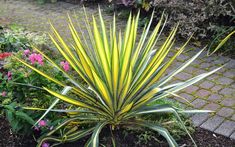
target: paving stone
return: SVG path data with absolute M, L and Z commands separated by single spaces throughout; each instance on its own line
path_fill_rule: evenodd
M 177 58 L 178 60 L 184 62 L 188 59 L 189 59 L 189 56 L 188 56 L 184 54 L 180 54 Z
M 235 72 L 234 72 L 230 70 L 231 71 L 226 71 L 223 75 L 229 78 L 234 78 L 235 76 Z
M 220 77 L 219 76 L 218 74 L 212 74 L 214 75 L 211 75 L 205 79 L 209 80 L 215 80 Z M 211 71 L 211 70 L 210 69 L 210 71 Z
M 178 74 L 174 77 L 176 77 L 180 80 L 184 80 L 183 81 L 190 79 L 192 76 L 193 75 L 183 72 Z
M 188 73 L 193 74 L 195 70 L 196 71 L 198 69 L 192 66 L 188 66 L 190 67 L 187 67 L 184 71 Z
M 235 60 L 234 59 L 230 59 L 230 60 L 226 66 L 228 68 L 235 69 Z
M 208 113 L 205 113 L 201 114 L 196 114 L 191 117 L 191 119 L 193 123 L 195 126 L 199 126 L 209 118 L 209 114 Z
M 223 88 L 221 85 L 215 85 L 212 89 L 211 87 L 211 91 L 214 92 L 219 93 L 217 92 Z
M 222 105 L 227 106 L 233 106 L 235 103 L 235 98 L 228 98 L 224 99 L 221 103 Z
M 202 60 L 201 62 L 199 59 L 194 60 L 191 64 L 192 66 L 197 67 L 201 64 Z
M 218 79 L 219 84 L 226 85 L 228 85 L 232 83 L 234 81 L 230 78 L 224 77 L 222 77 Z
M 206 107 L 205 105 L 203 109 L 208 110 L 212 110 L 213 111 L 217 110 L 220 106 L 220 105 L 214 103 L 210 103 L 206 105 Z
M 208 89 L 212 88 L 214 85 L 215 84 L 209 81 L 205 81 L 199 85 L 201 88 Z
M 186 88 L 185 89 L 184 91 L 190 94 L 191 94 L 198 90 L 199 88 L 199 87 L 192 85 Z
M 235 89 L 235 82 L 230 85 L 230 86 Z
M 215 73 L 223 77 L 223 74 L 229 69 L 225 68 L 222 68 Z
M 220 101 L 223 97 L 221 95 L 217 94 L 213 94 L 209 96 L 208 100 L 211 101 L 215 102 Z
M 210 118 L 199 127 L 201 127 L 208 130 L 213 131 L 223 122 L 224 118 L 216 115 Z
M 206 62 L 201 64 L 200 63 L 200 68 L 204 69 L 210 67 L 211 65 L 211 64 Z
M 233 109 L 224 107 L 220 110 L 219 110 L 217 114 L 223 117 L 228 117 L 232 115 L 234 111 Z
M 214 55 L 210 56 L 206 58 L 205 57 L 206 62 L 213 63 L 214 59 L 215 60 L 217 56 L 212 56 Z
M 194 96 L 191 95 L 186 93 L 181 93 L 180 96 L 181 96 L 187 100 L 190 101 L 194 99 Z
M 174 84 L 172 83 L 176 84 L 174 83 L 179 83 L 183 81 L 177 80 L 175 80 L 170 83 Z
M 226 88 L 222 89 L 219 93 L 227 96 L 229 95 L 233 95 L 235 93 L 234 89 L 230 88 Z
M 230 137 L 231 139 L 235 140 L 235 133 L 234 131 Z
M 199 108 L 203 107 L 206 103 L 206 101 L 201 99 L 195 99 L 192 103 L 192 104 L 195 108 Z
M 197 91 L 196 95 L 200 98 L 205 98 L 209 96 L 210 94 L 211 93 L 207 90 L 202 89 L 198 91 Z
M 232 121 L 226 120 L 228 121 L 224 121 L 215 131 L 215 133 L 216 133 L 229 137 L 235 129 L 235 122 L 233 121 Z
M 233 114 L 234 115 L 230 118 L 235 121 L 235 114 Z
M 174 68 L 175 67 L 178 67 L 182 65 L 183 63 L 184 62 L 177 61 L 173 63 Z M 181 73 L 177 74 L 180 75 Z M 185 72 L 181 72 L 183 73 Z
M 194 73 L 195 75 L 199 75 L 207 72 L 206 70 L 201 69 L 197 69 Z
M 216 60 L 215 59 L 213 63 L 219 65 L 223 64 L 227 62 L 228 62 L 228 58 L 226 58 L 221 56 L 217 58 L 219 59 Z

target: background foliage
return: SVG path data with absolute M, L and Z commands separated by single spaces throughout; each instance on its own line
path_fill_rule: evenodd
M 52 87 L 59 90 L 57 85 L 45 79 L 40 76 L 35 72 L 23 66 L 18 62 L 10 56 L 6 57 L 0 58 L 0 106 L 1 108 L 0 113 L 6 117 L 10 124 L 14 133 L 32 134 L 32 127 L 35 119 L 40 117 L 42 113 L 34 113 L 20 109 L 18 109 L 22 104 L 26 105 L 35 106 L 39 106 L 43 108 L 47 108 L 52 100 L 53 97 L 40 88 L 43 86 L 47 86 Z M 25 50 L 29 50 L 32 54 L 33 52 L 30 43 L 41 47 L 47 51 L 56 56 L 56 54 L 46 48 L 45 44 L 47 44 L 47 37 L 43 34 L 28 31 L 16 24 L 12 24 L 5 28 L 1 28 L 0 39 L 0 54 L 11 54 L 11 52 L 15 52 L 15 56 L 19 58 L 28 60 L 28 54 L 27 57 L 24 53 Z M 36 66 L 45 72 L 49 70 L 52 66 L 46 62 L 45 62 L 43 66 L 37 65 Z M 51 74 L 63 81 L 64 79 L 59 71 L 55 71 Z M 50 115 L 49 118 L 53 118 L 56 116 Z M 50 70 L 51 73 L 54 70 Z
M 171 28 L 175 23 L 179 22 L 180 26 L 177 33 L 178 37 L 185 39 L 189 37 L 194 32 L 193 40 L 194 38 L 194 45 L 199 46 L 203 44 L 208 44 L 211 46 L 210 50 L 218 44 L 228 33 L 235 29 L 235 1 L 229 0 L 136 0 L 138 1 L 130 0 L 118 0 L 116 1 L 112 1 L 114 9 L 118 11 L 121 15 L 126 16 L 126 11 L 132 11 L 140 8 L 146 14 L 142 16 L 142 21 L 145 22 L 149 20 L 150 14 L 155 7 L 156 11 L 155 16 L 159 16 L 155 19 L 157 20 L 159 19 L 161 12 L 165 11 L 168 15 L 169 19 L 166 26 L 167 28 Z M 234 58 L 235 54 L 235 44 L 231 39 L 218 51 L 233 58 Z M 222 31 L 224 33 L 221 35 Z
M 207 35 L 217 29 L 216 26 L 229 26 L 234 25 L 235 11 L 234 7 L 235 1 L 225 0 L 208 0 L 204 1 L 198 0 L 147 0 L 149 1 L 141 0 L 130 2 L 129 2 L 123 1 L 117 1 L 117 5 L 121 4 L 130 8 L 141 8 L 147 11 L 153 10 L 151 8 L 155 7 L 157 13 L 161 12 L 164 10 L 169 16 L 168 26 L 170 27 L 177 22 L 180 22 L 179 34 L 184 37 L 189 37 L 192 32 L 196 32 L 198 38 L 203 38 L 208 37 Z

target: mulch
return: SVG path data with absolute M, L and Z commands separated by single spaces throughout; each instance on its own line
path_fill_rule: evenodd
M 1 117 L 0 120 L 0 147 L 35 147 L 36 143 L 32 137 L 25 137 L 21 135 L 16 135 L 12 133 L 10 127 L 8 123 L 5 119 Z M 199 147 L 235 147 L 235 141 L 221 135 L 215 134 L 209 131 L 200 128 L 196 128 L 195 132 L 192 135 L 198 146 Z M 136 142 L 137 138 L 135 134 L 128 134 L 128 136 L 124 138 L 122 133 L 120 132 L 115 132 L 115 135 L 114 133 L 116 139 L 117 147 L 168 147 L 168 146 L 165 140 L 160 139 L 161 143 L 154 141 L 155 140 L 148 141 L 148 143 L 144 145 L 145 144 L 137 145 Z M 187 136 L 186 136 L 181 138 L 181 140 L 177 141 L 180 147 L 193 147 L 193 145 L 189 137 Z M 112 146 L 110 140 L 107 136 L 107 133 L 110 137 L 109 133 L 104 132 L 105 130 L 100 135 L 102 145 L 103 144 L 106 144 L 107 147 L 111 147 Z M 67 143 L 65 144 L 59 146 L 61 147 L 73 147 L 84 146 L 86 140 L 84 139 L 79 141 L 71 143 Z

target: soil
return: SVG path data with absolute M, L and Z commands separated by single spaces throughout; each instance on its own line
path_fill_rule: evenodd
M 36 143 L 32 137 L 27 137 L 20 135 L 16 135 L 12 134 L 10 127 L 8 123 L 4 118 L 0 118 L 0 147 L 35 147 Z M 200 128 L 196 128 L 196 130 L 192 136 L 196 142 L 198 146 L 199 147 L 234 147 L 235 145 L 235 141 L 221 135 L 215 134 L 209 131 Z M 158 142 L 154 140 L 153 139 L 147 142 L 147 144 L 136 144 L 138 138 L 135 134 L 131 133 L 124 137 L 122 136 L 125 136 L 123 132 L 124 131 L 114 132 L 115 140 L 116 138 L 117 147 L 168 147 L 167 142 L 161 138 L 158 138 L 159 142 Z M 100 140 L 101 144 L 106 144 L 107 147 L 112 147 L 111 142 L 109 137 L 110 135 L 109 131 L 104 129 L 101 133 L 100 137 L 101 139 Z M 177 141 L 180 147 L 193 147 L 193 145 L 189 137 L 185 135 L 181 140 Z M 84 146 L 85 143 L 88 138 L 85 138 L 81 140 L 76 142 L 63 144 L 64 145 L 60 145 L 60 147 L 73 147 Z

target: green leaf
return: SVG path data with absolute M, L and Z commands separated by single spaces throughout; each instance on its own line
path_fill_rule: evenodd
M 217 46 L 217 47 L 214 49 L 213 50 L 211 48 L 209 48 L 208 52 L 207 52 L 207 54 L 209 56 L 216 52 L 218 50 L 225 44 L 232 35 L 235 34 L 235 30 L 233 31 L 223 39 Z M 211 51 L 212 50 L 212 51 Z
M 34 126 L 38 124 L 37 123 L 43 119 L 51 110 L 59 101 L 61 99 L 56 98 L 58 99 L 55 99 L 54 101 L 42 116 L 38 119 L 34 125 Z M 64 95 L 66 95 L 69 90 L 71 90 L 71 87 L 67 86 L 62 90 L 61 94 Z
M 36 122 L 30 117 L 30 116 L 23 112 L 18 112 L 18 111 L 14 114 L 21 119 L 26 121 L 32 125 Z
M 203 49 L 194 56 L 179 67 L 175 70 L 172 72 L 168 74 L 169 75 L 163 78 L 158 82 L 154 85 L 160 86 L 159 87 L 163 85 L 167 82 L 169 81 L 176 75 L 182 71 L 196 59 L 204 50 L 205 49 Z
M 101 122 L 103 123 L 98 123 L 95 128 L 92 135 L 91 140 L 91 144 L 90 142 L 89 147 L 99 147 L 99 133 L 100 133 L 102 128 L 108 123 L 106 122 Z

